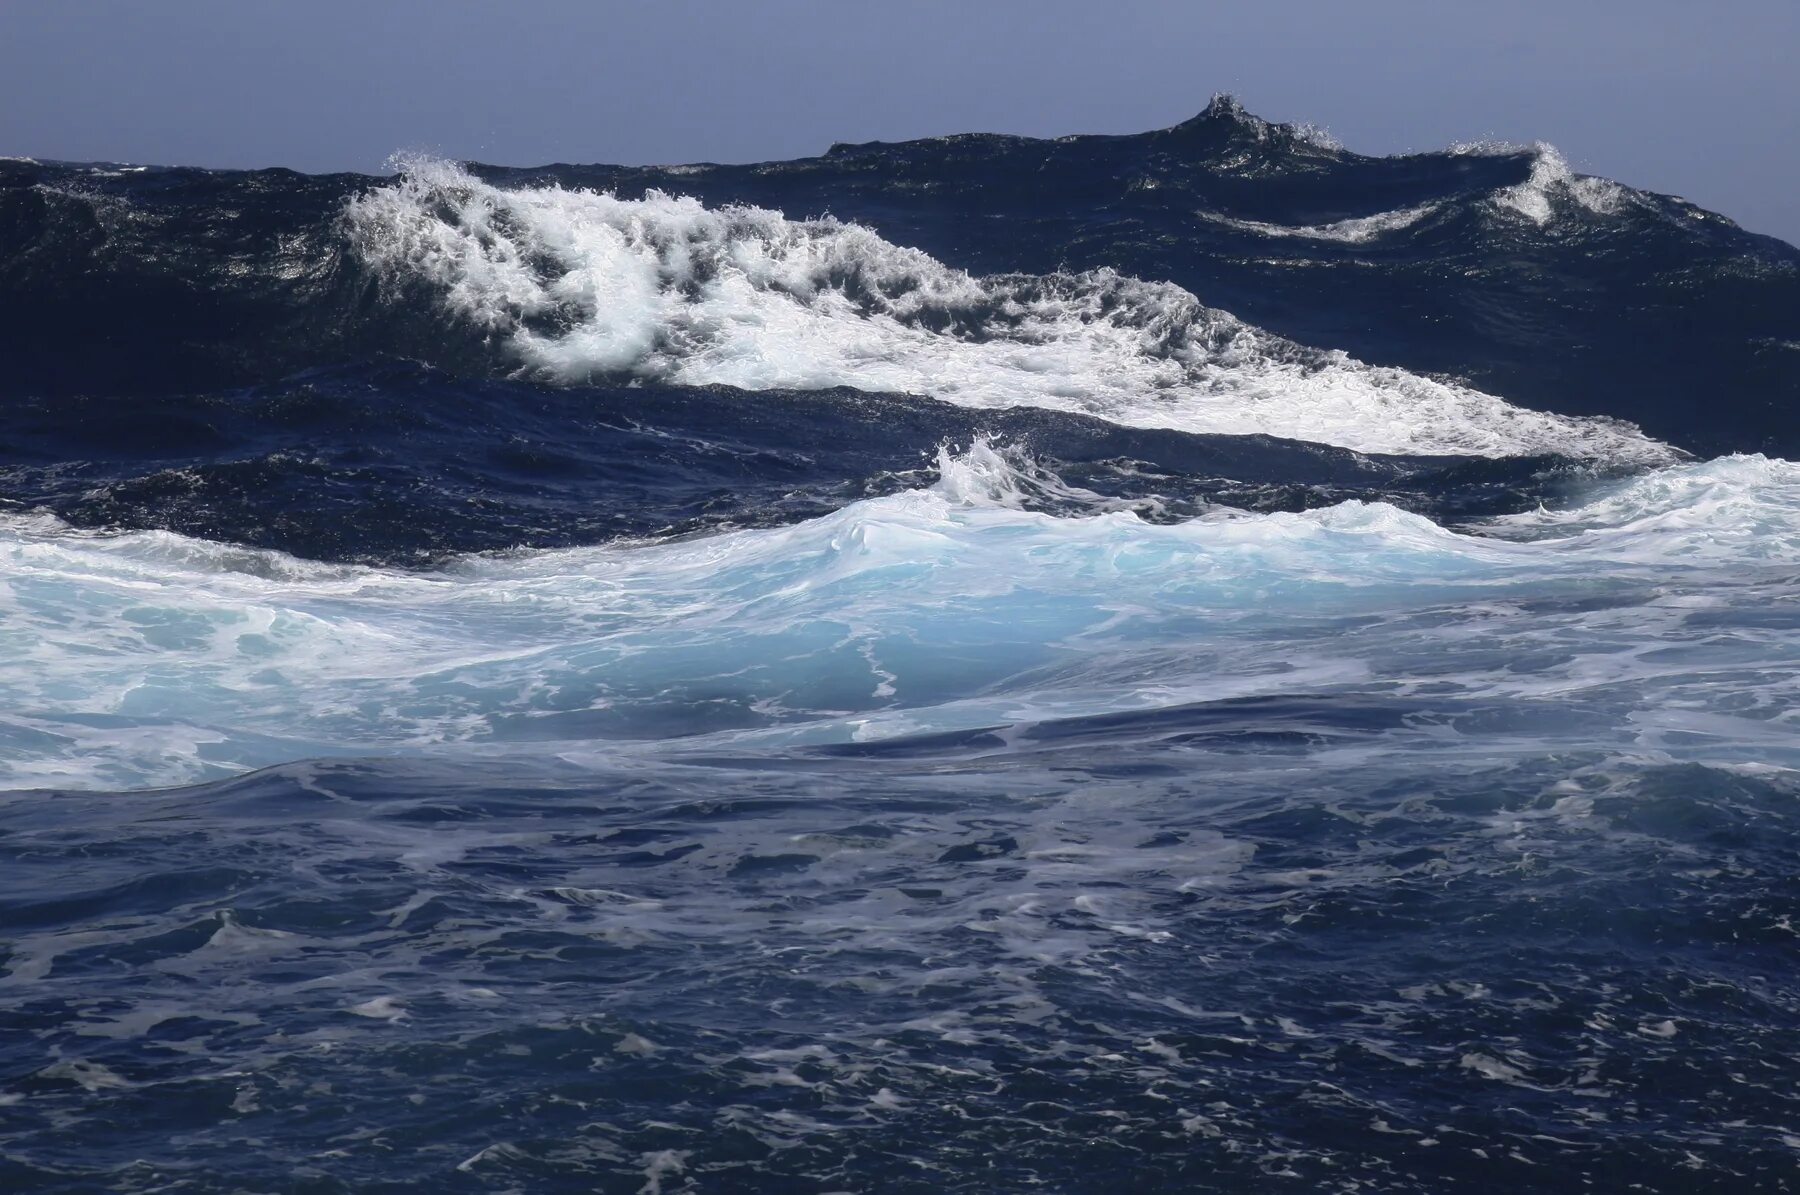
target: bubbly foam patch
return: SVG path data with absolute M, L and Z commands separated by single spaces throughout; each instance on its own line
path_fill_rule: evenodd
M 641 201 L 560 187 L 501 189 L 444 162 L 412 160 L 395 183 L 362 194 L 348 206 L 347 228 L 362 257 L 393 276 L 428 280 L 457 315 L 503 342 L 531 374 L 566 382 L 621 375 L 752 389 L 854 388 L 924 394 L 973 408 L 1035 406 L 1090 414 L 1123 424 L 1209 433 L 1274 435 L 1372 452 L 1501 456 L 1552 452 L 1641 461 L 1669 460 L 1670 451 L 1626 424 L 1522 410 L 1488 394 L 1287 342 L 1204 305 L 1183 289 L 1108 272 L 976 277 L 836 219 L 790 220 L 778 212 L 752 207 L 707 208 L 695 200 L 650 191 Z

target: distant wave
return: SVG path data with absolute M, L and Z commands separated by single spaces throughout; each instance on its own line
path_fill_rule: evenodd
M 1488 394 L 1284 341 L 1207 307 L 1182 288 L 1100 270 L 1075 274 L 973 276 L 833 218 L 793 222 L 775 211 L 745 206 L 714 208 L 656 191 L 639 200 L 559 187 L 498 188 L 447 162 L 412 159 L 396 183 L 357 195 L 347 208 L 351 238 L 362 258 L 390 274 L 429 280 L 456 315 L 508 344 L 523 366 L 539 376 L 571 382 L 625 374 L 686 384 L 723 384 L 752 389 L 846 386 L 926 394 L 972 408 L 1032 405 L 1096 415 L 1119 423 L 1208 433 L 1267 434 L 1385 453 L 1515 455 L 1553 452 L 1642 461 L 1671 460 L 1670 450 L 1618 421 L 1574 418 L 1520 409 Z
M 410 161 L 399 179 L 0 161 L 0 291 L 11 297 L 0 384 L 24 394 L 180 393 L 273 382 L 298 370 L 401 356 L 465 377 L 522 376 L 552 382 L 726 383 L 741 389 L 908 391 L 976 409 L 1023 406 L 1080 412 L 1121 424 L 1231 434 L 1261 432 L 1368 451 L 1498 455 L 1553 451 L 1621 462 L 1666 459 L 1652 439 L 1693 451 L 1792 451 L 1794 366 L 1757 347 L 1793 342 L 1800 253 L 1683 202 L 1576 174 L 1550 146 L 1464 145 L 1445 152 L 1370 158 L 1220 100 L 1188 122 L 1136 136 L 1038 139 L 983 134 L 837 147 L 820 158 L 736 166 L 499 168 Z

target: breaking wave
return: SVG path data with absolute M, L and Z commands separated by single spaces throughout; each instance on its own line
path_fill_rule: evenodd
M 353 242 L 364 259 L 395 275 L 429 280 L 451 312 L 508 345 L 527 371 L 569 383 L 625 374 L 689 385 L 722 384 L 755 390 L 842 386 L 924 394 L 974 408 L 1037 406 L 1086 413 L 1129 425 L 1310 440 L 1366 452 L 1503 456 L 1561 452 L 1615 460 L 1666 461 L 1674 454 L 1626 424 L 1525 410 L 1481 392 L 1284 341 L 1207 307 L 1182 288 L 1100 270 L 1076 274 L 975 276 L 884 240 L 866 227 L 826 218 L 798 222 L 754 206 L 713 207 L 656 191 L 639 200 L 559 187 L 498 188 L 445 161 L 411 160 L 397 183 L 358 195 L 347 211 Z

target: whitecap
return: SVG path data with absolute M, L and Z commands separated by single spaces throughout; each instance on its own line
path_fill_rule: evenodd
M 1558 453 L 1647 462 L 1673 460 L 1674 453 L 1623 422 L 1531 411 L 1461 385 L 1356 361 L 1341 352 L 1307 348 L 1252 327 L 1171 284 L 1140 281 L 1111 271 L 975 276 L 883 239 L 869 228 L 828 218 L 792 221 L 779 212 L 746 206 L 716 208 L 654 190 L 639 199 L 557 187 L 498 188 L 444 161 L 413 159 L 396 182 L 357 195 L 347 209 L 347 229 L 358 254 L 392 279 L 427 282 L 458 317 L 505 344 L 528 374 L 567 383 L 622 376 L 758 390 L 853 386 L 863 390 L 918 393 L 976 409 L 1033 406 L 1089 414 L 1122 424 L 1208 433 L 1274 435 L 1372 452 L 1487 455 Z M 1405 218 L 1391 213 L 1366 224 L 1329 228 L 1325 235 L 1353 239 Z

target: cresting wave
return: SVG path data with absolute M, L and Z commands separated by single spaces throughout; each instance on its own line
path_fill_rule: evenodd
M 1541 228 L 1554 221 L 1558 204 L 1565 202 L 1592 216 L 1613 216 L 1640 196 L 1612 180 L 1575 173 L 1564 156 L 1555 146 L 1541 142 L 1527 148 L 1500 142 L 1460 143 L 1449 150 L 1452 156 L 1530 157 L 1530 172 L 1523 181 L 1495 189 L 1487 201 L 1493 210 L 1515 217 L 1523 216 Z M 1263 236 L 1362 245 L 1372 243 L 1387 234 L 1409 229 L 1444 209 L 1444 202 L 1434 202 L 1314 225 L 1292 225 L 1238 218 L 1204 210 L 1196 212 L 1201 219 Z
M 1505 143 L 1472 142 L 1455 144 L 1449 152 L 1459 155 L 1516 156 L 1524 152 L 1530 155 L 1530 173 L 1524 181 L 1495 191 L 1492 201 L 1497 208 L 1527 218 L 1540 227 L 1554 220 L 1557 200 L 1566 199 L 1588 213 L 1601 216 L 1616 215 L 1635 196 L 1633 191 L 1609 179 L 1575 173 L 1564 156 L 1555 146 L 1541 141 L 1528 148 Z
M 790 220 L 777 211 L 741 205 L 716 208 L 654 190 L 636 201 L 584 189 L 494 186 L 447 162 L 410 158 L 397 182 L 353 197 L 346 225 L 359 256 L 397 279 L 429 282 L 456 315 L 507 344 L 531 374 L 570 382 L 625 375 L 691 385 L 724 384 L 752 390 L 846 387 L 925 394 L 970 407 L 1038 406 L 1097 415 L 1122 424 L 1209 433 L 1266 434 L 1382 453 L 1516 455 L 1558 452 L 1616 461 L 1663 463 L 1678 455 L 1623 422 L 1529 411 L 1470 388 L 1356 362 L 1343 353 L 1310 349 L 1255 329 L 1171 284 L 1140 281 L 1105 269 L 1073 274 L 974 276 L 836 219 Z
M 1258 696 L 1363 689 L 1521 701 L 1585 694 L 1654 743 L 1660 728 L 1705 737 L 1728 757 L 1793 741 L 1795 643 L 1767 618 L 1800 556 L 1800 466 L 1750 457 L 1682 467 L 1613 486 L 1569 513 L 1495 520 L 1490 537 L 1459 534 L 1382 503 L 1351 502 L 1306 514 L 1221 514 L 1158 526 L 1127 510 L 1065 518 L 1020 509 L 1028 490 L 1063 484 L 981 442 L 964 454 L 941 456 L 936 486 L 862 502 L 800 525 L 640 547 L 616 546 L 465 559 L 435 574 L 324 565 L 162 533 L 80 535 L 46 518 L 10 517 L 0 527 L 4 648 L 19 664 L 0 681 L 0 785 L 128 786 L 195 781 L 291 759 L 608 739 L 648 741 L 706 733 L 716 743 L 845 743 Z M 1762 679 L 1742 678 L 1731 714 L 1703 714 L 1713 633 L 1724 625 L 1763 655 Z M 1421 667 L 1441 651 L 1449 666 Z
M 846 146 L 793 162 L 678 167 L 560 166 L 528 169 L 413 163 L 402 179 L 0 161 L 0 290 L 11 302 L 0 352 L 0 387 L 24 396 L 177 395 L 275 383 L 302 370 L 405 358 L 469 379 L 521 373 L 549 381 L 737 379 L 750 388 L 850 377 L 865 390 L 901 387 L 976 408 L 1033 404 L 1159 427 L 1266 430 L 1355 446 L 1498 454 L 1553 446 L 1590 457 L 1650 459 L 1640 439 L 1621 428 L 1625 451 L 1583 418 L 1612 417 L 1687 452 L 1800 453 L 1788 411 L 1800 381 L 1793 344 L 1800 251 L 1679 200 L 1577 175 L 1550 148 L 1483 145 L 1381 158 L 1340 150 L 1222 100 L 1181 125 L 1127 137 L 962 137 Z

